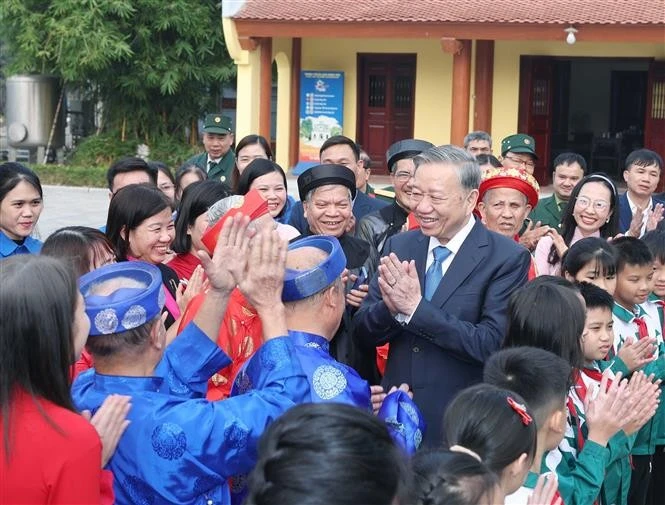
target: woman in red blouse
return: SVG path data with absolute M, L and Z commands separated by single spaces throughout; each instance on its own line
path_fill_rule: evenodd
M 24 255 L 3 260 L 0 270 L 0 301 L 2 324 L 0 337 L 0 503 L 17 504 L 84 504 L 113 503 L 112 475 L 102 469 L 112 454 L 125 427 L 129 403 L 126 397 L 111 397 L 90 421 L 89 414 L 81 415 L 75 411 L 70 395 L 70 366 L 80 353 L 87 338 L 90 323 L 84 311 L 83 300 L 78 290 L 74 273 L 62 262 L 54 258 Z

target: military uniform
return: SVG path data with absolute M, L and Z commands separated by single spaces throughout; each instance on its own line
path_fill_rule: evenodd
M 215 179 L 227 184 L 231 184 L 231 177 L 235 163 L 235 154 L 233 149 L 229 149 L 221 158 L 215 161 L 210 158 L 207 152 L 196 155 L 186 161 L 183 166 L 195 165 L 208 174 L 208 179 Z M 203 133 L 212 133 L 220 135 L 227 135 L 232 133 L 231 123 L 231 119 L 226 116 L 218 114 L 208 114 L 205 119 Z

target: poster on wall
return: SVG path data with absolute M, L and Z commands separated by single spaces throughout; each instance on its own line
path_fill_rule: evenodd
M 344 73 L 337 71 L 313 71 L 303 70 L 300 77 L 299 152 L 299 161 L 293 171 L 294 175 L 298 175 L 308 168 L 319 163 L 319 150 L 322 144 L 329 138 L 336 135 L 341 135 L 343 130 L 343 111 Z

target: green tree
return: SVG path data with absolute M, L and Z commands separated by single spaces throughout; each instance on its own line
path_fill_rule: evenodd
M 60 76 L 68 86 L 88 89 L 103 105 L 104 129 L 120 133 L 123 139 L 134 139 L 149 143 L 157 137 L 182 135 L 185 126 L 193 126 L 193 139 L 196 133 L 196 121 L 203 111 L 215 109 L 215 100 L 223 84 L 234 77 L 235 68 L 225 48 L 218 0 L 2 0 L 0 8 L 0 33 L 9 61 L 3 72 L 6 76 L 18 73 L 40 73 Z
M 305 118 L 307 119 L 302 120 L 300 124 L 300 137 L 309 140 L 311 140 L 313 124 L 310 118 Z

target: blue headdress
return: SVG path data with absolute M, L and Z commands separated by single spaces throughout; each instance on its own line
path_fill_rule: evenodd
M 118 263 L 104 266 L 82 276 L 79 281 L 79 287 L 85 301 L 85 310 L 91 322 L 90 336 L 119 333 L 136 328 L 152 320 L 160 314 L 164 305 L 165 297 L 163 289 L 161 272 L 156 266 L 140 261 Z M 128 287 L 118 286 L 116 290 L 108 294 L 94 294 L 94 288 L 100 284 L 115 279 L 130 279 L 138 283 L 143 287 Z
M 402 448 L 407 455 L 413 455 L 419 447 L 422 441 L 426 428 L 426 424 L 420 411 L 413 400 L 404 391 L 396 390 L 386 396 L 377 415 L 377 417 L 385 422 L 392 437 L 396 444 Z
M 288 245 L 289 251 L 304 247 L 314 247 L 327 253 L 327 258 L 314 267 L 308 270 L 297 270 L 286 268 L 282 296 L 283 302 L 291 302 L 304 299 L 315 294 L 329 286 L 340 276 L 346 267 L 346 258 L 339 242 L 335 237 L 329 236 L 318 235 L 301 238 Z

